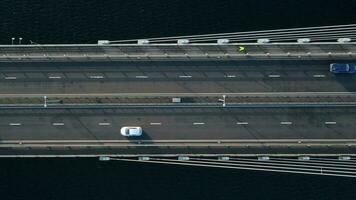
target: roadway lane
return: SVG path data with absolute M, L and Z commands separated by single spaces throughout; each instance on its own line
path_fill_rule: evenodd
M 329 60 L 271 60 L 227 61 L 219 60 L 183 61 L 137 61 L 103 62 L 0 62 L 0 94 L 54 94 L 101 93 L 202 93 L 263 92 L 356 92 L 356 75 L 352 74 L 337 75 L 331 74 L 328 70 L 329 64 L 337 61 Z
M 127 141 L 127 138 L 120 136 L 119 131 L 122 126 L 142 126 L 145 134 L 141 137 L 131 139 L 148 140 L 209 140 L 250 139 L 254 140 L 267 139 L 356 139 L 356 114 L 356 108 L 310 108 L 302 109 L 296 108 L 292 109 L 282 108 L 195 108 L 160 108 L 140 108 L 136 109 L 0 109 L 0 140 L 118 140 Z

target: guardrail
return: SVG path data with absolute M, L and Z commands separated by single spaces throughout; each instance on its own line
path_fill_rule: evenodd
M 205 43 L 206 44 L 189 44 L 185 45 L 169 44 L 149 44 L 145 45 L 129 44 L 107 45 L 87 45 L 83 44 L 73 45 L 0 45 L 0 60 L 5 61 L 72 61 L 89 60 L 93 61 L 98 60 L 123 60 L 130 59 L 138 60 L 167 59 L 316 59 L 350 59 L 354 58 L 356 51 L 356 43 L 332 43 L 269 43 L 265 44 L 251 43 L 239 43 L 222 45 Z
M 356 107 L 356 102 L 341 102 L 325 103 L 309 102 L 293 103 L 287 102 L 271 103 L 265 102 L 267 103 L 227 103 L 223 104 L 219 103 L 165 103 L 158 104 L 148 103 L 143 104 L 135 103 L 108 104 L 110 103 L 100 104 L 0 104 L 0 108 L 5 109 L 98 109 L 121 108 L 227 108 L 289 108 L 320 108 L 343 107 Z

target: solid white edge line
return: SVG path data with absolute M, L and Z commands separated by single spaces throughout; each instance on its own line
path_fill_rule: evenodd
M 297 95 L 295 96 L 301 95 L 305 95 L 314 97 L 314 95 L 351 95 L 356 96 L 356 92 L 266 92 L 254 93 L 256 92 L 248 93 L 227 93 L 223 92 L 225 93 L 89 93 L 67 94 L 60 93 L 46 94 L 37 93 L 27 94 L 14 94 L 10 93 L 0 94 L 0 96 L 5 97 L 35 97 L 39 96 L 42 97 L 46 95 L 49 97 L 61 96 L 117 96 L 166 96 L 164 95 L 171 96 L 191 96 L 212 95 L 216 96 L 227 95 L 278 95 Z

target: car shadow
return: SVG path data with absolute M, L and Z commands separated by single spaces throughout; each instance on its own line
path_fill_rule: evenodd
M 339 85 L 340 84 L 345 90 L 345 91 L 350 92 L 356 92 L 356 74 L 335 74 L 335 79 Z
M 137 144 L 152 144 L 154 143 L 151 137 L 147 132 L 148 131 L 142 130 L 142 135 L 140 136 L 125 137 L 130 143 Z

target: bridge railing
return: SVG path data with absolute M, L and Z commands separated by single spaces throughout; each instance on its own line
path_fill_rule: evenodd
M 312 58 L 324 58 L 349 59 L 354 57 L 356 53 L 356 43 L 352 42 L 347 43 L 329 42 L 324 43 L 269 43 L 265 44 L 251 43 L 234 43 L 222 45 L 211 43 L 188 44 L 184 45 L 170 44 L 148 44 L 144 45 L 132 44 L 102 45 L 0 45 L 0 60 L 18 61 L 54 60 L 108 60 L 112 59 L 116 60 L 129 59 L 170 59 L 174 58 L 181 59 L 209 58 L 218 59 L 242 59 L 257 58 L 261 59 L 278 58 L 301 58 L 305 59 Z

